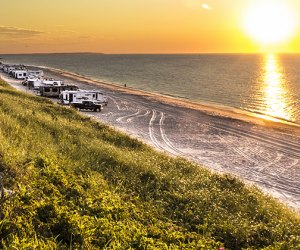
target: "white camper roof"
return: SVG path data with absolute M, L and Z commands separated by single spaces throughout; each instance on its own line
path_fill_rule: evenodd
M 85 90 L 79 89 L 75 91 L 63 91 L 69 93 L 75 93 L 73 94 L 80 93 L 86 93 L 86 94 L 90 93 L 94 93 L 103 94 L 103 92 L 99 90 Z

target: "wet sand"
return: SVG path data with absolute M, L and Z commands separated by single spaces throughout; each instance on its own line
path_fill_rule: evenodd
M 257 185 L 270 194 L 296 210 L 300 212 L 300 130 L 299 125 L 281 121 L 266 119 L 257 115 L 219 106 L 205 105 L 150 93 L 104 83 L 74 74 L 57 70 L 43 69 L 47 77 L 62 79 L 67 83 L 76 84 L 83 89 L 100 89 L 109 97 L 109 104 L 101 113 L 89 112 L 84 113 L 142 140 L 161 151 L 166 152 L 172 155 L 185 157 L 218 172 L 232 174 L 241 178 L 246 181 Z M 19 82 L 2 74 L 2 78 L 20 90 L 27 91 Z

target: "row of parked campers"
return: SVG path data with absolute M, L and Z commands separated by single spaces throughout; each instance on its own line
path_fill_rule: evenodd
M 63 81 L 51 79 L 29 79 L 23 82 L 23 84 L 28 86 L 28 88 L 31 88 L 39 92 L 40 96 L 49 97 L 55 98 L 59 96 L 61 104 L 69 104 L 76 103 L 88 100 L 100 102 L 102 104 L 107 105 L 107 97 L 103 95 L 103 93 L 99 91 L 95 90 L 81 90 L 75 85 L 64 85 Z
M 55 98 L 59 97 L 59 103 L 66 105 L 71 105 L 80 103 L 88 101 L 95 102 L 102 105 L 107 105 L 108 101 L 107 97 L 100 91 L 94 90 L 83 90 L 79 89 L 77 85 L 64 85 L 65 82 L 51 79 L 29 79 L 23 82 L 23 84 L 28 86 L 28 88 L 31 88 L 38 92 L 41 96 Z
M 59 98 L 59 103 L 66 105 L 70 105 L 75 107 L 79 109 L 91 109 L 97 111 L 101 111 L 102 107 L 107 105 L 108 101 L 107 97 L 103 95 L 102 91 L 92 90 L 81 90 L 75 85 L 65 85 L 63 81 L 51 79 L 43 78 L 44 75 L 42 70 L 32 71 L 28 70 L 22 65 L 5 65 L 0 63 L 0 69 L 14 77 L 18 79 L 24 79 L 22 84 L 30 89 L 32 89 L 40 94 L 41 96 L 55 98 Z
M 23 79 L 28 79 L 34 77 L 43 77 L 43 75 L 44 75 L 42 70 L 15 70 L 13 71 L 12 72 L 12 76 L 16 78 L 16 79 L 25 80 Z
M 41 70 L 29 70 L 23 65 L 5 65 L 1 64 L 0 66 L 3 71 L 8 74 L 17 79 L 22 80 L 23 80 L 36 77 L 43 77 L 44 75 L 43 71 Z

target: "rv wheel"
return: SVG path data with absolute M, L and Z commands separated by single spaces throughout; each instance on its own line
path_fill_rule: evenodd
M 94 111 L 99 112 L 102 110 L 100 108 L 95 108 L 97 109 Z

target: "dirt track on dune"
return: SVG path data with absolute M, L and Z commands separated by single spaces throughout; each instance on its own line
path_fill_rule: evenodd
M 84 113 L 126 132 L 142 140 L 160 150 L 176 156 L 182 156 L 222 173 L 230 173 L 252 183 L 256 184 L 269 193 L 283 201 L 300 212 L 300 129 L 277 125 L 273 126 L 266 126 L 267 122 L 254 123 L 226 116 L 222 116 L 199 110 L 173 102 L 165 102 L 160 98 L 156 98 L 150 95 L 146 95 L 111 87 L 105 88 L 105 84 L 100 87 L 109 98 L 109 104 L 101 113 L 89 112 Z M 66 82 L 76 84 L 85 89 L 92 89 L 99 88 L 99 86 L 80 78 L 47 71 L 46 75 L 50 77 L 63 78 Z M 6 78 L 12 85 L 20 88 L 20 82 Z

